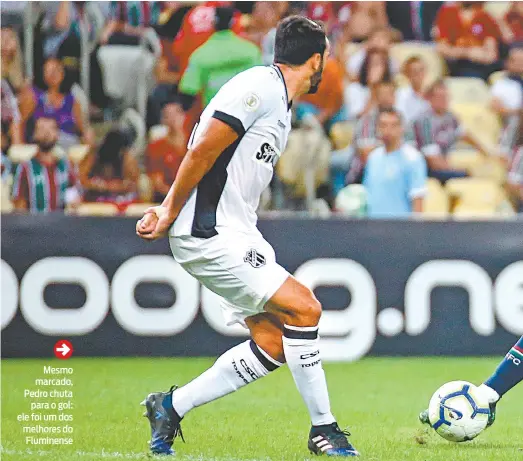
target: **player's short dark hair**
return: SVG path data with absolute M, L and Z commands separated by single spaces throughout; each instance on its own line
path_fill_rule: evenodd
M 388 108 L 383 108 L 379 110 L 378 117 L 378 121 L 382 114 L 386 114 L 395 115 L 401 124 L 403 124 L 403 117 L 401 113 L 397 110 L 392 107 L 386 107 Z
M 277 28 L 275 43 L 275 53 L 274 62 L 289 65 L 301 65 L 318 52 L 322 57 L 327 46 L 327 39 L 323 26 L 305 17 L 293 15 L 286 18 L 281 21 Z

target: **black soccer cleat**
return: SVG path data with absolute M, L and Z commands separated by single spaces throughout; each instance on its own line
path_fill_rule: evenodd
M 143 416 L 147 417 L 150 423 L 151 429 L 151 439 L 149 442 L 150 449 L 153 454 L 160 455 L 174 455 L 175 451 L 172 447 L 174 439 L 179 435 L 184 441 L 180 423 L 182 418 L 179 417 L 172 407 L 172 392 L 177 388 L 173 385 L 168 392 L 159 392 L 149 394 L 140 404 L 146 406 L 146 411 Z
M 349 432 L 341 430 L 336 422 L 331 424 L 318 426 L 312 426 L 309 436 L 308 447 L 311 453 L 318 455 L 325 455 L 335 457 L 355 457 L 359 456 L 359 452 L 352 446 L 347 437 L 351 435 Z

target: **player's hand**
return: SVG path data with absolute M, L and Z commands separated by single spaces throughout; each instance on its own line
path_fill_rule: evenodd
M 165 236 L 173 223 L 176 217 L 168 208 L 161 206 L 153 207 L 146 210 L 142 219 L 137 222 L 136 228 L 136 232 L 138 236 L 146 240 L 155 240 Z

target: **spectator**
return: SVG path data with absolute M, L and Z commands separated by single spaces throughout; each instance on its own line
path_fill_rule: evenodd
M 31 139 L 31 127 L 40 117 L 52 118 L 56 120 L 59 130 L 58 145 L 66 150 L 73 145 L 78 144 L 83 137 L 85 144 L 89 144 L 89 138 L 90 134 L 84 124 L 82 110 L 79 103 L 74 97 L 70 90 L 65 88 L 64 81 L 65 74 L 63 64 L 56 58 L 49 58 L 44 65 L 44 79 L 47 89 L 42 91 L 35 87 L 23 89 L 20 99 L 20 108 L 26 131 L 25 136 L 27 140 Z
M 452 76 L 478 77 L 487 80 L 488 76 L 495 70 L 498 59 L 498 49 L 501 37 L 501 32 L 495 20 L 483 8 L 483 2 L 470 1 L 468 2 L 457 2 L 445 5 L 440 10 L 436 19 L 435 36 L 438 51 L 446 60 Z
M 215 26 L 216 32 L 200 47 L 191 55 L 188 66 L 180 81 L 179 91 L 184 97 L 184 107 L 187 111 L 197 95 L 202 94 L 203 105 L 206 106 L 222 86 L 235 75 L 262 62 L 260 49 L 251 42 L 235 34 L 231 29 L 234 23 L 234 10 L 230 8 L 216 8 L 216 22 Z
M 169 128 L 166 136 L 150 143 L 147 147 L 146 159 L 147 165 L 147 173 L 152 183 L 155 202 L 162 202 L 174 181 L 176 174 L 186 152 L 186 141 L 183 128 L 185 115 L 182 106 L 178 103 L 168 103 L 163 107 L 162 116 L 162 124 Z
M 505 15 L 501 24 L 501 28 L 505 42 L 509 44 L 523 41 L 523 3 L 520 1 L 513 1 Z
M 449 110 L 449 93 L 443 81 L 438 79 L 430 88 L 427 93 L 430 106 L 429 110 L 416 119 L 413 125 L 417 147 L 426 157 L 429 169 L 429 175 L 437 178 L 443 182 L 454 177 L 464 177 L 468 175 L 465 171 L 455 169 L 448 163 L 446 156 L 460 138 L 485 155 L 489 154 L 472 134 L 466 131 L 457 119 Z
M 492 97 L 491 104 L 492 109 L 504 119 L 506 125 L 509 117 L 517 115 L 523 106 L 523 46 L 515 46 L 510 49 L 506 64 L 507 75 L 494 83 L 491 88 L 491 93 Z
M 149 96 L 147 106 L 147 129 L 160 123 L 162 108 L 167 102 L 177 95 L 178 89 L 178 85 L 180 74 L 174 66 L 166 54 L 170 51 L 164 46 L 162 46 L 162 55 L 157 62 L 154 70 L 156 85 Z
M 362 173 L 369 153 L 381 144 L 377 131 L 377 123 L 380 112 L 384 110 L 392 110 L 395 105 L 395 93 L 396 89 L 394 83 L 389 81 L 383 81 L 376 86 L 376 103 L 374 107 L 358 120 L 356 125 L 350 155 L 340 155 L 339 151 L 333 158 L 335 164 L 331 163 L 331 167 L 336 171 L 332 171 L 335 177 L 339 177 L 343 167 L 343 158 L 348 159 L 350 163 L 344 166 L 348 169 L 347 178 L 347 183 L 360 183 L 362 178 Z M 410 130 L 407 130 L 407 137 L 410 141 L 412 137 Z
M 386 2 L 386 13 L 391 27 L 399 31 L 402 35 L 404 41 L 423 41 L 428 42 L 432 41 L 431 33 L 436 16 L 439 10 L 444 3 L 443 1 L 395 1 L 393 2 Z
M 47 18 L 48 26 L 43 46 L 44 57 L 56 57 L 61 60 L 65 70 L 67 84 L 80 83 L 81 53 L 81 35 L 82 23 L 86 28 L 89 43 L 94 43 L 97 38 L 100 26 L 98 21 L 102 13 L 99 9 L 99 3 L 95 2 L 73 1 L 62 1 L 60 2 L 46 2 Z M 96 108 L 107 107 L 108 99 L 104 91 L 101 70 L 97 56 L 98 46 L 90 52 L 89 63 L 90 97 L 92 102 Z
M 343 70 L 337 61 L 333 58 L 329 58 L 325 64 L 323 74 L 322 81 L 316 93 L 302 96 L 299 101 L 296 110 L 297 121 L 299 122 L 308 116 L 314 116 L 324 127 L 327 134 L 334 123 L 346 120 L 345 110 L 343 106 Z
M 288 9 L 288 2 L 266 2 L 260 1 L 254 3 L 254 5 L 250 20 L 242 35 L 244 37 L 261 47 L 265 36 L 274 28 L 275 28 L 282 15 Z
M 376 86 L 376 103 L 374 107 L 358 120 L 355 131 L 353 141 L 359 158 L 365 163 L 368 153 L 376 148 L 380 142 L 377 133 L 377 124 L 379 113 L 383 110 L 389 110 L 394 108 L 395 104 L 395 93 L 396 89 L 394 83 L 390 81 L 383 81 Z
M 181 28 L 173 43 L 173 53 L 178 61 L 180 75 L 183 75 L 188 65 L 190 57 L 194 51 L 206 42 L 215 31 L 215 11 L 217 6 L 226 7 L 230 7 L 232 2 L 223 1 L 219 2 L 213 1 L 208 1 L 197 5 L 185 15 Z M 243 30 L 240 20 L 242 15 L 236 10 L 233 16 L 231 30 L 237 34 L 241 34 Z
M 314 20 L 323 22 L 333 42 L 342 42 L 344 45 L 350 41 L 360 43 L 366 40 L 376 28 L 385 27 L 389 26 L 385 10 L 385 2 L 381 1 L 369 2 L 362 1 L 356 2 L 345 1 L 335 2 L 319 1 L 321 2 L 308 2 L 308 7 L 307 16 Z
M 270 18 L 275 21 L 272 26 L 261 39 L 262 58 L 263 64 L 267 65 L 271 65 L 274 60 L 274 52 L 276 33 L 276 28 L 278 21 L 288 14 L 289 10 L 289 2 L 281 1 L 283 2 L 258 2 L 261 3 L 271 3 L 276 10 L 276 14 Z
M 363 65 L 360 70 L 358 81 L 350 83 L 345 89 L 345 97 L 346 105 L 349 109 L 349 119 L 356 119 L 370 111 L 376 104 L 376 89 L 379 83 L 391 80 L 391 71 L 387 54 L 378 50 L 372 50 L 367 54 Z
M 11 88 L 6 79 L 2 79 L 1 84 L 1 112 L 2 136 L 5 137 L 6 145 L 15 144 L 22 144 L 21 126 L 20 122 L 21 118 L 16 98 L 11 89 Z M 2 151 L 7 152 L 8 147 L 4 148 L 4 142 L 2 142 Z
M 155 25 L 158 21 L 160 13 L 160 2 L 138 1 L 110 1 L 110 17 L 101 35 L 101 43 L 112 45 L 139 45 L 142 38 L 147 30 Z
M 369 38 L 364 44 L 364 46 L 350 57 L 346 64 L 346 71 L 351 80 L 357 80 L 360 71 L 365 61 L 367 55 L 370 51 L 377 50 L 387 54 L 389 61 L 389 67 L 394 75 L 397 73 L 399 69 L 398 64 L 389 55 L 391 44 L 391 31 L 385 27 L 383 28 L 378 28 L 371 34 Z
M 138 197 L 137 188 L 139 173 L 138 164 L 130 149 L 132 142 L 129 135 L 120 129 L 112 129 L 105 137 L 98 149 L 94 152 L 90 152 L 83 160 L 80 166 L 80 178 L 85 191 L 85 202 L 106 202 L 113 203 L 122 208 L 136 201 Z
M 425 97 L 424 90 L 424 86 L 426 75 L 426 66 L 423 60 L 420 56 L 412 56 L 404 63 L 403 72 L 409 81 L 409 85 L 398 89 L 396 96 L 396 106 L 402 115 L 405 123 L 408 127 L 418 117 L 424 112 L 428 110 L 430 106 Z
M 31 160 L 18 165 L 15 174 L 13 184 L 13 199 L 15 208 L 19 210 L 25 210 L 33 213 L 37 213 L 64 210 L 66 206 L 73 206 L 79 202 L 80 198 L 79 187 L 75 170 L 66 157 L 57 159 L 53 152 L 59 137 L 59 132 L 56 120 L 52 117 L 42 116 L 36 122 L 34 136 L 34 140 L 38 147 L 38 152 Z
M 424 157 L 413 147 L 403 141 L 402 115 L 393 109 L 379 111 L 378 120 L 378 132 L 383 145 L 370 152 L 364 171 L 363 184 L 367 193 L 367 209 L 369 217 L 398 217 L 407 215 L 413 212 L 421 213 L 423 209 L 423 198 L 426 191 L 427 169 Z
M 17 34 L 12 28 L 6 27 L 1 27 L 1 71 L 2 79 L 5 79 L 9 85 L 13 93 L 17 94 L 20 90 L 23 84 L 22 59 L 22 55 Z

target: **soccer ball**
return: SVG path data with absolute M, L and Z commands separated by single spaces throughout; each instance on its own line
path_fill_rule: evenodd
M 471 440 L 478 436 L 487 426 L 490 411 L 487 398 L 481 393 L 475 385 L 465 381 L 454 381 L 445 384 L 436 391 L 432 397 L 429 404 L 429 420 L 432 427 L 440 436 L 447 440 L 455 442 L 462 442 Z

